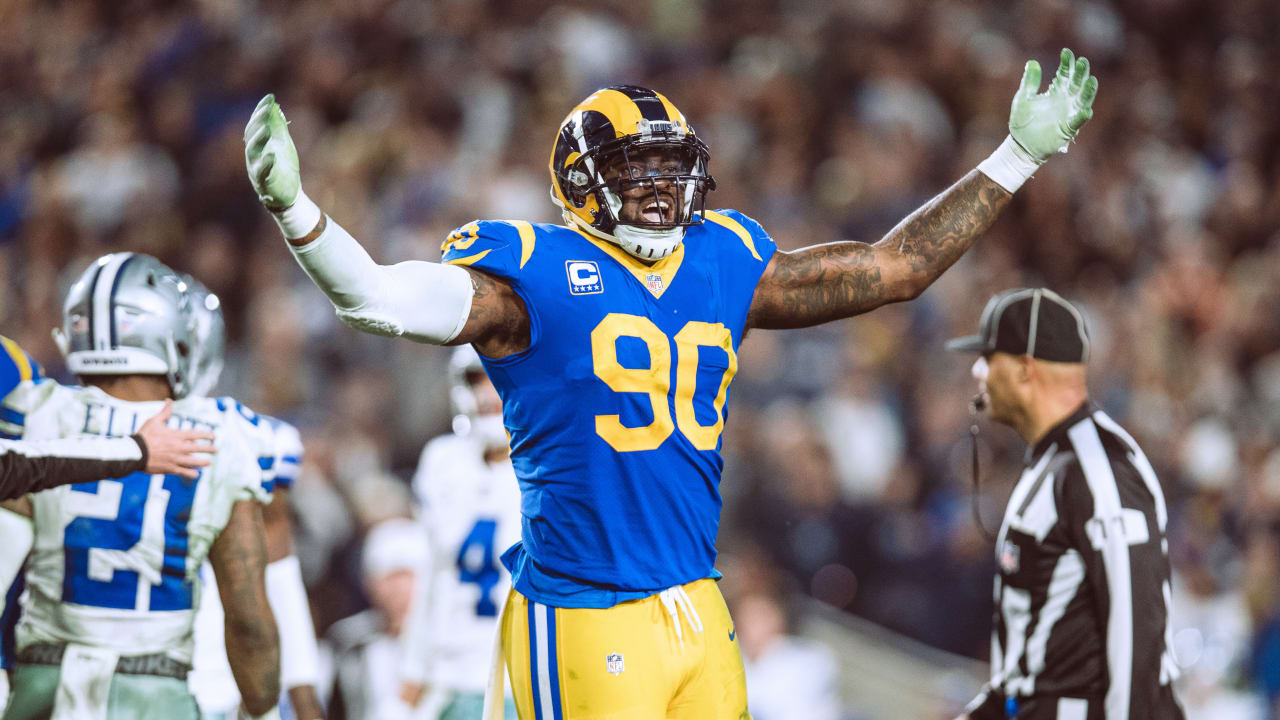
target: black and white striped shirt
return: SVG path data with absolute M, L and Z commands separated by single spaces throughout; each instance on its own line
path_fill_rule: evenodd
M 1047 433 L 1029 453 L 1029 462 L 1010 497 L 998 538 L 991 682 L 968 709 L 973 720 L 1008 717 L 1071 720 L 1125 720 L 1183 718 L 1169 687 L 1178 674 L 1170 646 L 1170 570 L 1166 536 L 1167 510 L 1162 489 L 1149 461 L 1130 435 L 1103 412 L 1087 403 Z
M 146 444 L 136 435 L 132 437 L 112 438 L 89 437 L 40 441 L 0 440 L 0 500 L 7 500 L 60 485 L 95 481 L 100 479 L 121 477 L 145 468 L 147 460 Z

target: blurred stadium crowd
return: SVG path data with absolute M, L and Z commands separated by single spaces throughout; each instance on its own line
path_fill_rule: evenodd
M 407 484 L 423 442 L 449 426 L 441 349 L 359 335 L 343 326 L 291 258 L 245 180 L 241 130 L 259 96 L 273 90 L 286 110 L 305 163 L 306 190 L 383 262 L 437 257 L 447 231 L 476 217 L 559 221 L 547 196 L 546 162 L 555 129 L 566 111 L 595 87 L 624 81 L 656 88 L 674 100 L 709 143 L 718 186 L 708 207 L 737 207 L 762 222 L 785 248 L 844 238 L 874 241 L 903 215 L 976 164 L 999 143 L 1025 57 L 1051 67 L 1064 44 L 1089 57 L 1102 84 L 1093 119 L 1069 154 L 1041 170 L 977 247 L 920 299 L 846 322 L 785 335 L 756 331 L 744 343 L 725 441 L 723 564 L 731 596 L 806 594 L 957 654 L 986 657 L 993 553 L 969 519 L 967 402 L 974 390 L 967 359 L 942 352 L 943 339 L 971 331 L 989 294 L 1010 286 L 1046 284 L 1086 308 L 1095 344 L 1090 384 L 1095 400 L 1133 432 L 1157 467 L 1170 503 L 1178 652 L 1188 674 L 1181 691 L 1191 717 L 1255 717 L 1240 708 L 1265 703 L 1276 718 L 1280 688 L 1280 127 L 1280 7 L 1272 0 L 925 1 L 686 0 L 574 3 L 447 0 L 120 2 L 98 3 L 15 0 L 0 5 L 0 297 L 0 327 L 62 379 L 69 379 L 49 335 L 68 283 L 94 256 L 119 249 L 145 251 L 203 280 L 225 303 L 231 345 L 220 391 L 303 428 L 308 460 L 294 495 L 301 555 L 320 631 L 369 604 L 359 547 L 369 527 L 412 512 Z M 1021 460 L 1021 442 L 1005 428 L 983 427 L 984 517 L 993 527 Z

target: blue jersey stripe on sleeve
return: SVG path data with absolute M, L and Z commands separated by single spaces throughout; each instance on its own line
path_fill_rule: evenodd
M 12 424 L 18 426 L 25 426 L 25 414 L 0 405 L 0 421 Z

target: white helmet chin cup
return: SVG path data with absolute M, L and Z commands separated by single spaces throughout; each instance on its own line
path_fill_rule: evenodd
M 614 230 L 614 241 L 626 252 L 642 260 L 655 261 L 670 256 L 682 242 L 685 232 L 685 226 L 678 226 L 667 229 L 658 229 L 640 228 L 630 225 L 619 224 Z
M 666 257 L 676 250 L 682 241 L 685 233 L 685 226 L 676 226 L 669 228 L 643 228 L 618 222 L 612 234 L 603 233 L 598 231 L 593 232 L 616 244 L 629 254 L 644 261 L 655 261 Z M 623 204 L 622 198 L 606 186 L 600 190 L 614 218 L 620 217 Z M 687 198 L 681 199 L 687 205 L 692 201 L 693 184 L 688 184 Z

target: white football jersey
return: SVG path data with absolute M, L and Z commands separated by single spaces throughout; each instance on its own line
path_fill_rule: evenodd
M 192 671 L 188 677 L 188 685 L 202 711 L 208 713 L 233 712 L 239 707 L 241 696 L 234 679 L 225 649 L 225 616 L 211 564 L 205 562 L 199 574 L 203 595 L 195 620 L 195 651 Z M 262 439 L 269 441 L 268 446 L 260 449 L 260 455 L 274 457 L 273 486 L 290 487 L 297 476 L 301 464 L 303 449 L 300 434 L 295 427 L 283 421 L 266 416 L 257 416 L 270 432 Z
M 35 537 L 25 576 L 27 587 L 16 635 L 18 650 L 32 643 L 74 643 L 109 648 L 127 656 L 163 652 L 184 663 L 192 660 L 192 623 L 201 595 L 196 574 L 238 500 L 268 501 L 269 476 L 264 487 L 265 462 L 259 455 L 264 428 L 240 405 L 190 396 L 175 403 L 171 426 L 213 430 L 218 451 L 196 480 L 138 472 L 124 478 L 56 488 L 32 495 Z M 24 415 L 23 437 L 31 440 L 80 435 L 128 436 L 164 406 L 162 402 L 128 402 L 111 397 L 96 387 L 69 388 L 47 380 L 23 383 L 3 400 L 6 409 Z
M 418 582 L 406 640 L 403 676 L 408 680 L 428 683 L 435 688 L 483 694 L 488 677 L 497 617 L 510 589 L 510 575 L 498 558 L 521 538 L 520 489 L 509 461 L 492 464 L 484 462 L 482 446 L 476 439 L 449 434 L 433 439 L 424 449 L 412 484 L 422 507 L 422 514 L 431 558 L 425 576 Z

